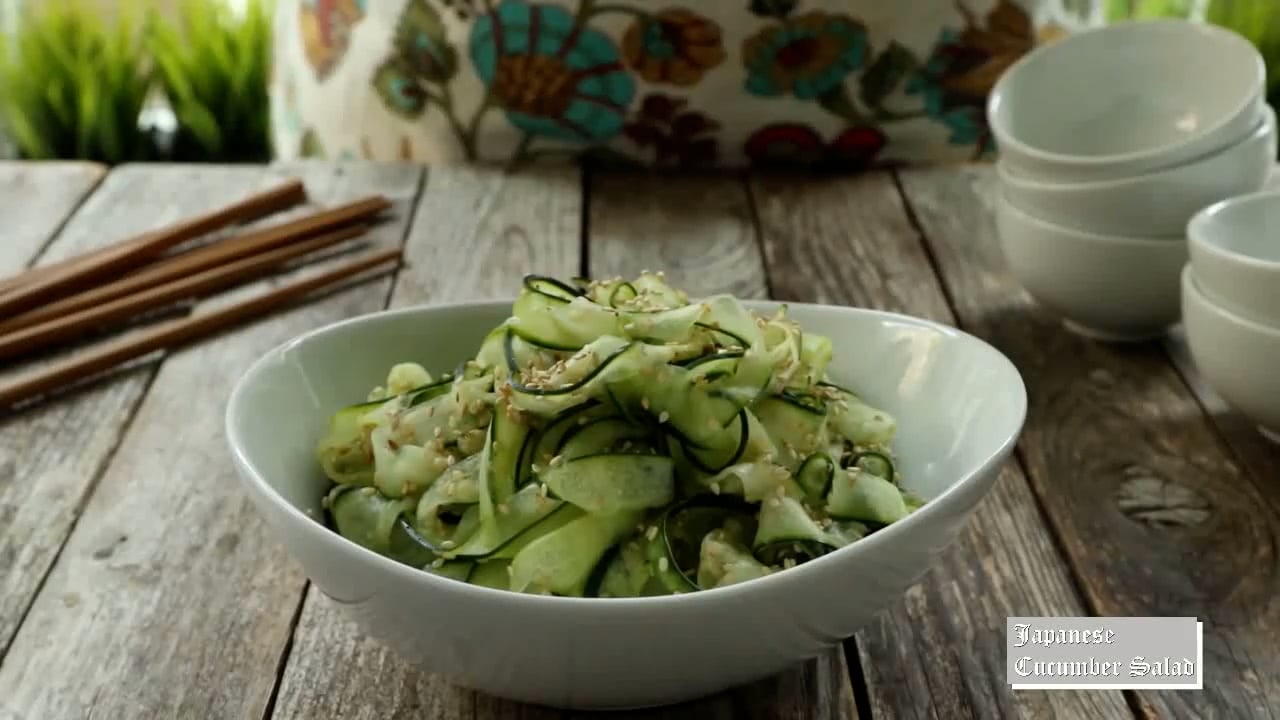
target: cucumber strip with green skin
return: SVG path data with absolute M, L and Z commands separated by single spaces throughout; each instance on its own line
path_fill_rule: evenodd
M 642 514 L 639 510 L 609 514 L 586 514 L 560 528 L 533 541 L 514 556 L 511 562 L 511 589 L 520 592 L 548 593 L 565 596 L 582 596 L 590 574 L 606 551 L 633 531 Z
M 468 582 L 476 563 L 469 561 L 448 561 L 437 566 L 433 563 L 427 564 L 423 569 L 428 572 L 439 576 L 446 577 L 463 582 Z
M 895 481 L 895 468 L 891 459 L 887 454 L 876 451 L 864 451 L 852 454 L 846 466 L 860 469 L 883 478 L 891 482 Z
M 479 478 L 481 466 L 481 456 L 477 455 L 465 459 L 451 468 L 438 478 L 417 502 L 414 525 L 418 532 L 434 547 L 444 547 L 446 543 L 458 544 L 465 542 L 478 524 L 478 508 L 472 514 L 474 523 L 448 523 L 443 516 L 448 512 L 464 505 L 469 510 L 476 507 L 480 497 Z
M 780 452 L 775 461 L 793 472 L 797 471 L 802 461 L 825 444 L 827 415 L 803 408 L 795 402 L 774 395 L 762 399 L 753 406 L 752 410 Z
M 868 405 L 853 395 L 845 394 L 842 402 L 835 402 L 829 415 L 833 430 L 856 445 L 874 445 L 889 446 L 896 431 L 896 421 L 888 413 Z
M 884 478 L 861 469 L 851 469 L 836 474 L 828 500 L 827 510 L 833 518 L 845 519 L 884 524 L 891 524 L 907 516 L 909 511 L 898 487 Z
M 646 592 L 646 587 L 652 579 L 644 549 L 637 541 L 626 541 L 615 546 L 608 557 L 600 563 L 602 570 L 594 587 L 589 581 L 587 591 L 588 596 L 621 598 L 643 596 Z
M 583 424 L 577 424 L 562 436 L 560 447 L 556 450 L 556 456 L 566 460 L 589 455 L 612 452 L 625 442 L 636 442 L 649 440 L 651 434 L 646 428 L 639 427 L 620 418 L 602 418 Z
M 569 523 L 586 513 L 569 503 L 562 502 L 558 507 L 485 557 L 486 560 L 493 559 L 511 559 L 526 546 L 535 540 Z
M 697 585 L 703 589 L 726 586 L 765 576 L 771 572 L 766 564 L 759 561 L 729 533 L 722 529 L 716 529 L 707 534 L 701 545 L 697 577 Z
M 337 411 L 330 419 L 328 432 L 317 447 L 317 454 L 326 476 L 338 483 L 353 485 L 372 485 L 374 476 L 374 463 L 368 443 L 367 425 L 361 421 L 365 415 L 393 400 L 407 407 L 412 407 L 423 403 L 448 391 L 453 381 L 453 376 L 446 374 L 436 381 L 399 395 L 352 405 Z
M 747 448 L 750 436 L 750 427 L 746 411 L 742 410 L 738 413 L 739 425 L 739 437 L 735 448 L 729 453 L 720 453 L 719 460 L 711 452 L 701 451 L 695 447 L 682 447 L 684 457 L 697 469 L 708 474 L 714 475 L 735 464 L 742 458 Z
M 490 560 L 476 563 L 468 579 L 470 584 L 502 590 L 510 590 L 511 576 L 509 570 L 510 562 L 506 560 Z
M 612 416 L 615 410 L 607 405 L 591 400 L 579 405 L 571 407 L 553 417 L 539 434 L 530 461 L 535 468 L 544 469 L 559 452 L 565 435 L 584 424 L 590 423 L 599 419 Z
M 581 351 L 566 363 L 566 372 L 570 371 L 570 363 L 577 361 L 577 367 L 573 368 L 579 376 L 567 382 L 558 383 L 550 387 L 534 387 L 524 384 L 520 378 L 521 367 L 516 356 L 514 344 L 515 332 L 509 331 L 506 337 L 504 350 L 511 377 L 508 381 L 512 388 L 521 395 L 533 398 L 551 398 L 575 394 L 586 389 L 593 381 L 605 376 L 611 366 L 630 351 L 633 346 L 630 342 L 612 336 L 603 338 L 597 341 L 603 352 L 583 354 Z M 585 367 L 585 359 L 594 354 L 601 359 L 593 366 Z M 524 409 L 546 415 L 545 406 L 535 406 Z M 558 403 L 550 406 L 553 413 L 562 409 Z M 586 400 L 589 396 L 568 404 L 578 404 Z
M 831 488 L 836 466 L 829 456 L 820 452 L 808 456 L 795 473 L 795 480 L 804 491 L 807 498 L 818 504 L 825 499 Z
M 545 470 L 540 477 L 556 496 L 581 508 L 590 513 L 611 513 L 660 507 L 671 502 L 674 496 L 674 462 L 671 458 L 657 455 L 619 454 L 607 453 L 585 456 L 563 461 Z
M 797 564 L 809 561 L 833 551 L 838 547 L 832 543 L 805 539 L 796 540 L 782 540 L 757 547 L 754 551 L 755 557 L 766 566 L 779 566 L 786 567 L 786 561 L 790 560 Z
M 529 291 L 541 294 L 549 298 L 568 302 L 584 294 L 580 289 L 551 277 L 533 274 L 528 274 L 522 280 L 523 287 Z
M 633 300 L 638 296 L 638 292 L 634 286 L 628 282 L 623 282 L 616 285 L 609 294 L 607 304 L 614 308 L 618 308 L 624 303 L 628 301 Z
M 422 569 L 437 557 L 433 550 L 419 541 L 408 522 L 403 517 L 408 504 L 405 500 L 384 498 L 371 487 L 331 495 L 329 513 L 335 530 L 345 538 L 403 564 Z
M 731 295 L 722 294 L 706 298 L 701 302 L 707 309 L 701 324 L 714 331 L 722 333 L 731 337 L 744 349 L 755 344 L 762 334 L 755 319 L 742 303 Z
M 818 525 L 797 498 L 789 496 L 775 496 L 764 501 L 760 507 L 757 530 L 752 545 L 753 550 L 782 541 L 808 541 L 831 545 L 835 545 L 835 540 Z
M 448 554 L 451 558 L 484 558 L 498 551 L 506 544 L 560 507 L 564 502 L 542 495 L 539 485 L 531 484 L 524 487 L 495 509 L 493 517 L 486 521 L 481 512 L 481 528 L 459 547 Z
M 674 288 L 655 273 L 642 272 L 632 283 L 638 293 L 645 296 L 664 307 L 670 308 L 684 305 L 689 301 L 684 293 Z
M 650 540 L 648 551 L 651 567 L 670 593 L 685 592 L 701 589 L 696 581 L 703 539 L 712 531 L 723 527 L 734 517 L 749 526 L 754 524 L 755 507 L 739 498 L 727 495 L 695 496 L 668 508 L 660 518 L 657 531 Z
M 744 356 L 745 350 L 735 350 L 731 351 L 722 351 L 703 355 L 678 363 L 681 366 L 691 371 L 698 369 L 691 377 L 705 376 L 710 373 L 719 376 L 733 373 L 736 369 L 738 362 Z
M 530 428 L 512 412 L 505 399 L 499 399 L 494 411 L 491 423 L 492 433 L 492 445 L 483 477 L 489 488 L 489 495 L 495 504 L 505 503 L 516 491 L 520 459 Z

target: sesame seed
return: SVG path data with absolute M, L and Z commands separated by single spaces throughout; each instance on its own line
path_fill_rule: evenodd
M 658 567 L 661 572 L 667 572 L 670 567 L 670 563 L 666 557 L 661 557 L 658 562 Z
M 721 495 L 721 488 L 718 482 L 712 482 L 710 486 L 711 491 L 716 495 Z
M 431 562 L 432 567 L 437 569 L 443 566 L 444 562 L 444 558 L 438 558 Z
M 434 428 L 433 434 L 435 438 L 441 438 L 443 434 L 443 430 L 438 426 Z
M 646 537 L 651 541 L 655 539 L 658 533 L 658 527 L 655 525 L 648 528 L 645 533 Z
M 769 500 L 768 503 L 770 507 L 777 508 L 781 506 L 781 502 L 779 498 L 775 497 Z
M 669 412 L 663 411 L 659 414 L 658 419 L 660 423 L 666 423 L 669 419 Z
M 650 406 L 649 398 L 645 397 L 642 397 L 641 402 L 642 409 L 649 410 Z
M 435 405 L 429 405 L 426 410 L 427 417 L 433 417 L 435 412 Z
M 360 490 L 366 495 L 371 496 L 377 493 L 377 490 L 373 487 L 365 487 Z
M 444 540 L 441 544 L 442 548 L 447 549 L 451 549 L 455 546 L 455 542 L 451 540 Z
M 508 505 L 504 503 L 500 503 L 496 508 L 498 513 L 504 515 L 509 513 L 510 509 Z
M 783 562 L 783 569 L 790 569 L 796 567 L 796 560 L 790 557 L 786 557 Z
M 564 461 L 563 455 L 555 455 L 551 460 L 549 464 L 552 468 L 562 465 Z

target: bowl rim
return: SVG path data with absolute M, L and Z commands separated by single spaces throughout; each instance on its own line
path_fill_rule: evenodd
M 1214 136 L 1252 106 L 1263 102 L 1267 64 L 1255 46 L 1239 33 L 1211 23 L 1175 18 L 1152 18 L 1109 24 L 1074 32 L 1061 39 L 1037 46 L 1020 58 L 1003 73 L 992 88 L 986 104 L 988 123 L 1000 149 L 1011 148 L 1014 152 L 1038 163 L 1055 164 L 1078 169 L 1097 169 L 1150 160 L 1183 149 L 1192 144 Z M 1194 36 L 1213 35 L 1236 45 L 1250 58 L 1255 82 L 1254 91 L 1243 98 L 1213 125 L 1195 134 L 1157 147 L 1103 155 L 1079 155 L 1049 151 L 1028 144 L 1012 134 L 1001 122 L 1000 106 L 1008 103 L 1008 89 L 1028 66 L 1056 53 L 1060 53 L 1085 39 L 1104 34 L 1120 35 L 1151 32 L 1154 28 L 1175 28 Z M 1219 142 L 1214 148 L 1220 149 L 1227 145 Z M 1229 144 L 1234 144 L 1238 138 L 1231 138 Z
M 1099 245 L 1126 246 L 1132 248 L 1148 248 L 1165 250 L 1185 244 L 1185 237 L 1181 235 L 1155 236 L 1139 236 L 1104 234 L 1068 227 L 1042 219 L 1019 207 L 1008 198 L 1004 189 L 1000 188 L 996 198 L 997 213 L 1004 211 L 1015 217 L 1019 221 L 1040 229 L 1064 235 L 1070 236 L 1068 241 L 1077 240 Z
M 1233 311 L 1223 307 L 1212 299 L 1199 285 L 1199 279 L 1196 277 L 1192 263 L 1188 261 L 1181 272 L 1181 282 L 1184 295 L 1193 298 L 1196 303 L 1225 322 L 1235 325 L 1248 332 L 1265 337 L 1272 340 L 1280 341 L 1280 327 L 1274 327 L 1243 316 Z
M 295 347 L 323 335 L 339 332 L 350 327 L 428 311 L 446 312 L 463 308 L 509 309 L 514 299 L 478 300 L 423 304 L 369 312 L 317 327 L 280 344 L 257 358 L 236 381 L 224 411 L 224 433 L 243 485 L 286 517 L 289 523 L 328 544 L 333 550 L 411 583 L 441 591 L 460 593 L 479 600 L 518 602 L 547 609 L 573 609 L 580 612 L 624 613 L 638 609 L 687 608 L 707 603 L 718 604 L 770 589 L 799 584 L 837 562 L 836 555 L 848 556 L 849 552 L 870 553 L 940 515 L 962 493 L 988 472 L 995 471 L 1012 455 L 1026 422 L 1028 399 L 1025 381 L 1014 362 L 987 341 L 958 328 L 916 316 L 868 308 L 775 300 L 741 300 L 744 304 L 770 310 L 782 305 L 836 309 L 926 329 L 974 344 L 990 353 L 994 362 L 1002 364 L 1016 382 L 1011 388 L 1016 405 L 1013 432 L 973 467 L 907 517 L 849 545 L 815 559 L 780 572 L 733 585 L 679 594 L 632 598 L 588 598 L 548 596 L 483 587 L 443 577 L 397 562 L 343 537 L 287 501 L 253 466 L 239 440 L 241 433 L 235 423 L 252 379 Z
M 1144 183 L 1163 180 L 1193 166 L 1205 164 L 1225 154 L 1265 140 L 1270 136 L 1275 136 L 1280 128 L 1280 114 L 1268 104 L 1263 117 L 1252 131 L 1237 141 L 1223 147 L 1209 150 L 1184 162 L 1135 175 L 1113 178 L 1054 180 L 1048 180 L 1020 173 L 1006 161 L 999 159 L 994 163 L 1001 183 L 1026 191 L 1062 195 L 1097 191 L 1116 190 L 1120 191 L 1133 189 Z M 1276 163 L 1272 160 L 1267 160 L 1268 167 Z
M 1214 232 L 1209 228 L 1223 217 L 1243 207 L 1271 202 L 1280 205 L 1280 188 L 1265 188 L 1260 190 L 1224 199 L 1207 206 L 1196 213 L 1188 222 L 1186 234 L 1192 246 L 1212 255 L 1220 260 L 1258 270 L 1280 272 L 1280 259 L 1269 260 L 1227 249 L 1214 240 L 1222 236 L 1223 232 Z

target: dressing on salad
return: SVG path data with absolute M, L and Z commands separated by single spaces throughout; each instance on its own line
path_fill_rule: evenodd
M 905 517 L 923 503 L 901 487 L 892 449 L 896 420 L 825 376 L 833 350 L 829 338 L 805 332 L 782 311 L 762 318 L 727 294 L 692 302 L 657 274 L 644 273 L 634 280 L 562 282 L 541 276 L 526 276 L 511 317 L 490 332 L 474 358 L 438 378 L 414 362 L 396 365 L 367 400 L 336 412 L 318 449 L 318 462 L 333 485 L 324 502 L 331 526 L 347 539 L 403 563 L 463 582 L 514 591 L 568 596 L 629 597 L 683 593 L 748 581 L 824 555 Z

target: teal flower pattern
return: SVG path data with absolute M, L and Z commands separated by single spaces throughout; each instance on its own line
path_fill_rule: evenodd
M 792 95 L 801 100 L 815 100 L 841 88 L 848 75 L 864 66 L 869 52 L 866 29 L 860 22 L 845 16 L 815 11 L 787 19 L 784 23 L 771 25 L 744 40 L 742 55 L 747 72 L 746 89 L 751 94 L 770 97 Z
M 471 57 L 477 73 L 489 90 L 491 102 L 505 111 L 510 123 L 527 134 L 576 141 L 601 141 L 620 133 L 636 91 L 635 80 L 622 64 L 619 50 L 607 35 L 580 24 L 571 13 L 558 6 L 526 3 L 521 0 L 504 0 L 494 10 L 474 21 L 470 44 Z

